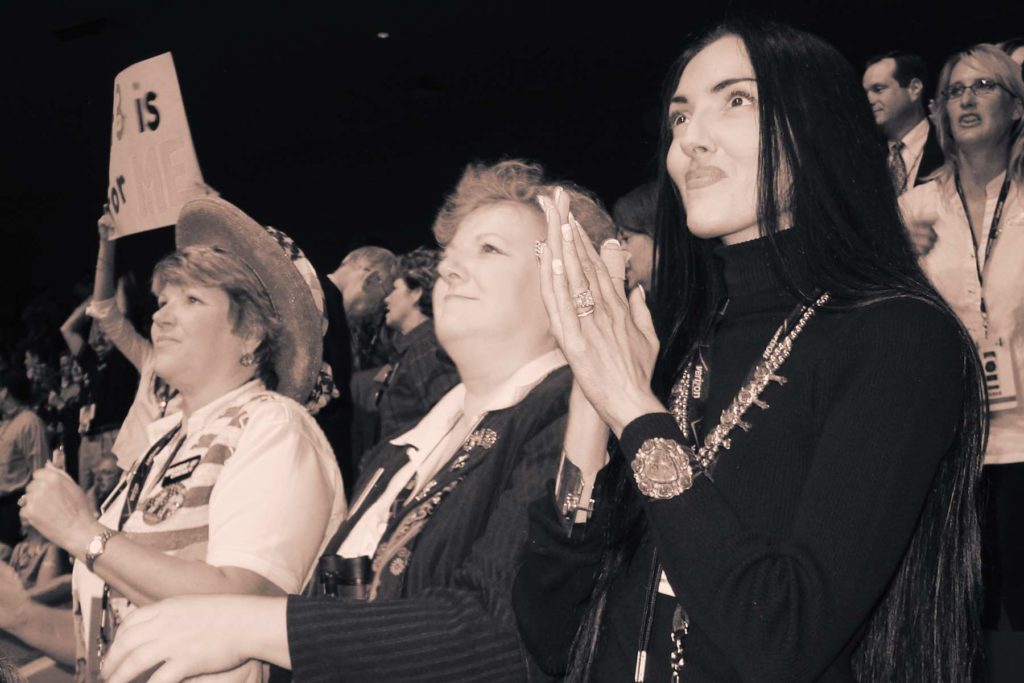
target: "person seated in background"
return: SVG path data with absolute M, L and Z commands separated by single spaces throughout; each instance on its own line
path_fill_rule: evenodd
M 969 331 L 986 367 L 989 426 L 982 481 L 987 490 L 985 523 L 982 538 L 985 597 L 984 627 L 995 629 L 1004 608 L 1014 631 L 1024 631 L 1024 555 L 1017 522 L 1024 513 L 1024 398 L 1020 393 L 1024 388 L 1024 269 L 1020 268 L 1024 245 L 1024 84 L 1020 69 L 1001 49 L 983 43 L 951 56 L 939 74 L 936 123 L 946 157 L 935 181 L 917 187 L 900 198 L 904 221 L 921 255 L 921 266 Z
M 657 184 L 652 182 L 635 188 L 617 200 L 613 206 L 612 214 L 620 243 L 629 256 L 626 267 L 627 285 L 630 290 L 639 285 L 650 293 L 653 280 L 654 246 L 654 232 L 657 197 Z
M 432 317 L 432 292 L 437 276 L 439 253 L 436 249 L 419 248 L 400 257 L 392 291 L 384 300 L 386 308 L 385 323 L 398 334 L 394 342 L 396 354 L 382 371 L 383 377 L 378 390 L 378 406 L 380 417 L 380 436 L 385 439 L 405 431 L 413 426 L 453 387 L 459 382 L 457 371 L 451 361 L 439 346 Z
M 94 467 L 93 476 L 93 485 L 86 492 L 86 497 L 99 517 L 102 504 L 117 486 L 123 471 L 118 465 L 116 457 L 112 452 L 101 456 Z
M 921 183 L 934 171 L 942 165 L 943 157 L 936 133 L 927 117 L 926 104 L 928 100 L 928 68 L 923 58 L 918 55 L 902 51 L 891 51 L 871 58 L 866 63 L 862 84 L 873 113 L 876 124 L 885 136 L 889 146 L 887 162 L 898 194 Z
M 46 428 L 42 421 L 28 406 L 31 392 L 29 379 L 23 374 L 11 368 L 0 373 L 0 541 L 13 548 L 21 539 L 21 521 L 19 517 L 18 501 L 24 492 L 34 470 L 43 467 L 50 455 L 46 437 Z
M 0 577 L 0 628 L 63 663 L 74 663 L 80 678 L 97 680 L 100 662 L 121 620 L 138 606 L 181 594 L 238 593 L 280 596 L 300 590 L 311 574 L 318 555 L 346 512 L 341 479 L 328 443 L 302 404 L 317 386 L 322 360 L 323 308 L 316 274 L 300 250 L 283 232 L 263 227 L 234 206 L 216 197 L 191 200 L 181 209 L 175 229 L 176 249 L 154 268 L 153 289 L 159 304 L 152 323 L 154 372 L 180 391 L 180 409 L 147 425 L 148 440 L 97 519 L 84 492 L 64 472 L 51 468 L 37 470 L 21 501 L 23 518 L 45 537 L 75 557 L 72 611 L 36 605 L 22 588 Z M 218 681 L 256 680 L 262 669 L 253 663 L 218 675 Z
M 292 669 L 296 681 L 525 680 L 526 670 L 510 602 L 511 581 L 526 545 L 527 505 L 556 474 L 572 379 L 551 333 L 540 290 L 539 248 L 547 237 L 539 195 L 552 194 L 590 229 L 589 237 L 599 243 L 613 234 L 612 221 L 587 193 L 563 185 L 561 192 L 545 180 L 539 166 L 507 160 L 492 166 L 470 166 L 436 218 L 434 232 L 444 250 L 432 299 L 437 338 L 457 366 L 461 380 L 413 429 L 377 446 L 368 456 L 351 513 L 329 544 L 316 585 L 331 591 L 339 574 L 360 575 L 366 582 L 344 589 L 345 597 L 244 598 L 228 596 L 165 601 L 128 617 L 103 669 L 110 683 L 123 683 L 163 662 L 156 675 L 172 681 L 229 667 L 251 657 Z
M 70 599 L 71 595 L 70 563 L 66 552 L 46 539 L 30 524 L 22 523 L 24 539 L 14 547 L 7 564 L 14 572 L 31 599 L 46 604 L 60 604 Z

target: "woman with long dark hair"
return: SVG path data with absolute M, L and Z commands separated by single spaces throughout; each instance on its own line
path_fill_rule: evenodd
M 978 610 L 979 536 L 975 495 L 984 436 L 979 368 L 969 337 L 922 273 L 908 244 L 884 163 L 885 153 L 852 68 L 835 50 L 814 36 L 771 22 L 730 21 L 698 37 L 676 63 L 667 86 L 658 215 L 654 316 L 649 315 L 641 288 L 626 298 L 579 235 L 562 199 L 544 200 L 550 230 L 543 262 L 545 301 L 576 380 L 555 499 L 541 499 L 531 507 L 531 548 L 517 579 L 514 598 L 523 641 L 542 671 L 574 680 L 963 681 L 973 676 L 979 650 Z M 619 444 L 606 456 L 606 425 Z

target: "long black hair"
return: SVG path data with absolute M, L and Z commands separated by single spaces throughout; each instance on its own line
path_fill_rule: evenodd
M 921 272 L 900 218 L 896 194 L 885 165 L 886 143 L 875 126 L 854 69 L 837 51 L 819 38 L 785 25 L 738 16 L 698 35 L 670 70 L 665 86 L 665 112 L 684 68 L 697 53 L 721 36 L 734 35 L 744 42 L 758 82 L 760 131 L 758 221 L 780 279 L 795 297 L 809 304 L 815 292 L 801 290 L 796 278 L 830 292 L 838 305 L 859 306 L 894 297 L 914 297 L 955 316 Z M 856 678 L 866 681 L 970 681 L 977 668 L 980 650 L 980 532 L 976 494 L 985 438 L 984 391 L 977 359 L 968 333 L 961 327 L 966 395 L 954 443 L 942 459 L 909 546 L 896 573 L 870 619 L 853 661 Z M 672 138 L 667 123 L 663 128 L 660 151 L 653 308 L 655 323 L 662 345 L 652 384 L 657 395 L 666 402 L 672 383 L 715 318 L 724 291 L 710 253 L 719 241 L 699 239 L 689 232 L 680 195 L 666 172 L 665 160 Z M 609 533 L 609 544 L 590 610 L 576 637 L 570 664 L 570 678 L 587 680 L 611 579 L 630 560 L 644 532 L 645 520 L 626 468 L 622 466 L 607 502 L 620 512 Z M 775 244 L 785 214 L 799 230 L 792 230 L 801 263 L 787 263 Z M 780 192 L 779 177 L 793 178 L 789 187 Z

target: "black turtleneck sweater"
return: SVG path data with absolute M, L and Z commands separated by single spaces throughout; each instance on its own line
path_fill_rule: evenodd
M 789 380 L 784 386 L 770 384 L 761 396 L 770 408 L 751 407 L 744 418 L 752 429 L 731 432 L 732 447 L 719 452 L 713 480 L 701 475 L 685 493 L 665 501 L 642 499 L 647 531 L 631 561 L 611 584 L 592 670 L 592 681 L 632 681 L 655 546 L 677 598 L 691 618 L 685 642 L 685 681 L 850 681 L 850 656 L 873 609 L 897 569 L 915 527 L 938 463 L 951 446 L 963 399 L 962 344 L 955 321 L 940 309 L 918 300 L 899 298 L 853 307 L 824 308 L 809 321 L 779 373 Z M 570 642 L 589 603 L 612 510 L 599 502 L 583 541 L 566 539 L 549 496 L 531 506 L 531 548 L 517 579 L 514 598 L 523 641 L 547 674 L 563 674 Z M 710 386 L 702 432 L 707 433 L 737 393 L 777 327 L 798 304 L 772 273 L 762 239 L 716 251 L 730 300 L 710 343 Z M 645 681 L 669 681 L 673 598 L 659 594 L 651 628 Z M 620 450 L 629 462 L 649 437 L 684 440 L 669 413 L 655 413 L 638 418 L 621 433 Z

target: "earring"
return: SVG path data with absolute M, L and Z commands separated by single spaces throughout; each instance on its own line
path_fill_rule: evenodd
M 256 361 L 254 353 L 248 352 L 243 354 L 240 358 L 240 364 L 244 367 L 249 367 L 255 364 Z

